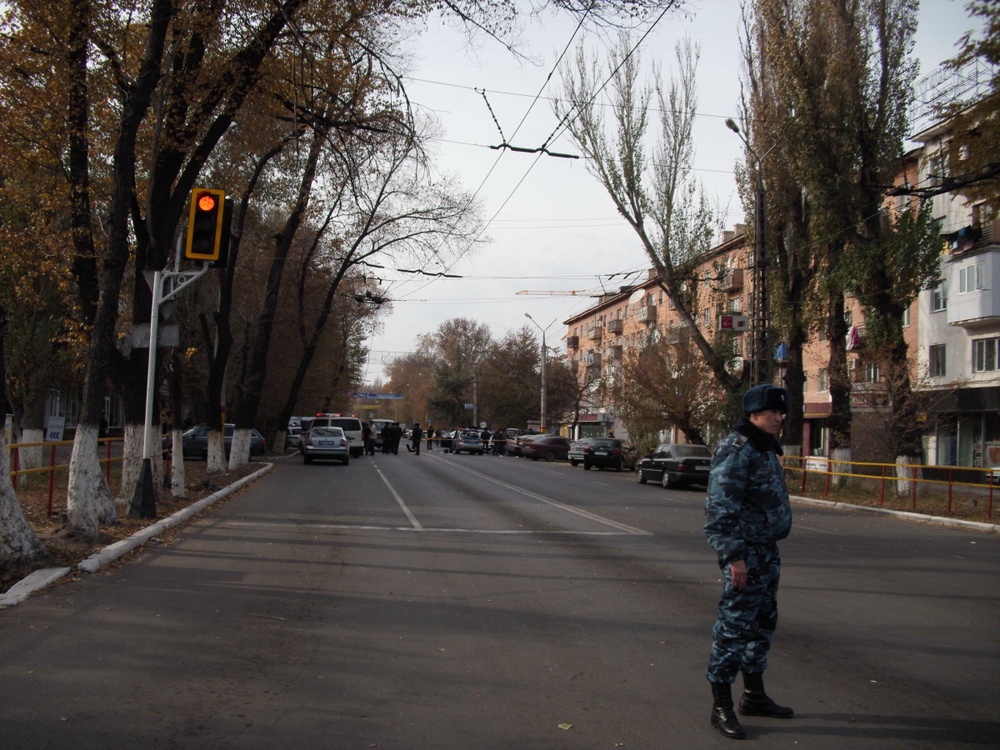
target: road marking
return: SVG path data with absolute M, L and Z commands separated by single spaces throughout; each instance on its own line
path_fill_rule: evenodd
M 448 462 L 453 466 L 487 481 L 511 490 L 556 508 L 611 527 L 631 535 L 652 535 L 652 533 L 629 525 L 618 522 L 590 512 L 552 499 L 496 479 L 459 464 Z
M 391 493 L 412 525 L 414 530 L 423 530 L 422 526 L 415 516 L 410 510 L 402 498 L 379 468 L 374 461 L 372 463 L 376 471 Z
M 302 522 L 286 523 L 265 523 L 238 521 L 230 521 L 222 524 L 222 528 L 254 528 L 258 529 L 293 528 L 305 531 L 324 530 L 357 530 L 438 533 L 497 535 L 597 536 L 602 537 L 635 535 L 633 532 L 615 531 L 526 530 L 478 529 L 431 527 L 423 527 L 359 524 L 328 524 L 324 523 L 312 524 Z

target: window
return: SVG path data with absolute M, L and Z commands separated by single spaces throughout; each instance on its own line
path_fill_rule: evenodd
M 929 348 L 929 375 L 933 377 L 942 377 L 946 375 L 946 345 L 931 345 Z
M 828 371 L 825 367 L 819 370 L 818 377 L 818 392 L 825 392 L 829 391 L 829 384 Z
M 902 319 L 902 325 L 904 328 L 909 326 L 911 321 L 910 320 L 910 310 L 908 306 L 903 312 Z
M 711 322 L 711 314 L 709 308 L 705 308 L 703 312 L 703 327 L 708 328 Z
M 959 292 L 963 293 L 972 292 L 984 288 L 984 263 L 980 262 L 968 265 L 959 270 Z
M 880 381 L 880 369 L 878 364 L 873 362 L 864 362 L 861 367 L 861 374 L 859 378 L 859 382 L 870 383 L 876 383 Z
M 733 313 L 738 314 L 742 311 L 742 299 L 738 297 L 729 301 L 729 312 Z
M 998 370 L 998 342 L 1000 342 L 1000 338 L 994 338 L 990 339 L 982 339 L 973 341 L 973 372 L 990 372 Z
M 947 309 L 947 293 L 944 280 L 939 280 L 937 284 L 932 288 L 931 312 L 937 312 L 942 311 Z

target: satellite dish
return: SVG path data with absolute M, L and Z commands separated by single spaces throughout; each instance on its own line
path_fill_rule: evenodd
M 643 288 L 639 288 L 630 296 L 628 302 L 631 303 L 635 303 L 643 299 L 646 295 L 647 291 Z

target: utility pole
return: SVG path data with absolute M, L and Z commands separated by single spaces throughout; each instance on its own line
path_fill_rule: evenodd
M 540 432 L 545 433 L 548 431 L 547 410 L 547 356 L 546 333 L 547 329 L 556 321 L 554 320 L 546 328 L 542 328 L 532 317 L 529 313 L 525 313 L 525 317 L 532 321 L 539 329 L 541 333 L 541 361 L 540 365 L 541 375 L 541 394 L 540 415 L 541 427 Z
M 735 122 L 730 118 L 726 118 L 725 125 L 738 136 L 754 159 L 756 178 L 754 218 L 753 304 L 751 309 L 750 368 L 750 382 L 751 386 L 763 383 L 771 383 L 771 358 L 769 350 L 769 332 L 768 261 L 766 247 L 766 198 L 762 170 L 763 159 L 775 148 L 777 143 L 761 156 L 757 153 Z

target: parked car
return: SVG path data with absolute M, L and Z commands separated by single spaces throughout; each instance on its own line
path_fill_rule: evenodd
M 463 452 L 474 453 L 480 455 L 484 454 L 484 447 L 479 431 L 468 429 L 470 430 L 459 430 L 453 439 L 451 447 L 451 452 L 457 454 Z
M 593 438 L 581 438 L 570 443 L 570 447 L 567 458 L 572 466 L 576 467 L 583 461 L 584 457 L 585 449 L 590 443 Z
M 349 465 L 350 455 L 350 443 L 342 428 L 334 426 L 313 426 L 304 436 L 301 449 L 304 464 L 309 464 L 318 459 L 333 459 L 338 460 L 345 465 Z
M 182 434 L 182 449 L 184 458 L 207 459 L 208 449 L 208 437 L 209 427 L 203 424 L 191 428 Z M 252 428 L 250 452 L 251 458 L 261 456 L 265 453 L 265 442 L 263 436 L 256 430 Z M 229 457 L 234 429 L 234 424 L 228 422 L 225 426 L 224 439 L 224 446 L 226 457 Z
M 525 444 L 541 436 L 541 434 L 533 433 L 518 434 L 513 440 L 507 438 L 506 451 L 507 455 L 522 456 L 522 449 Z
M 288 446 L 297 449 L 300 447 L 302 434 L 302 428 L 299 426 L 289 426 L 286 435 L 286 442 Z
M 708 447 L 698 444 L 661 444 L 649 455 L 643 458 L 639 465 L 637 473 L 639 483 L 644 484 L 648 481 L 660 482 L 665 489 L 693 484 L 707 485 L 712 454 Z
M 621 440 L 614 438 L 592 438 L 584 450 L 583 466 L 586 471 L 595 466 L 602 469 L 607 468 L 612 468 L 619 472 L 625 469 L 631 470 L 636 467 L 637 459 L 636 453 L 633 447 L 625 445 Z
M 521 449 L 521 455 L 534 460 L 542 459 L 546 461 L 565 460 L 570 449 L 570 441 L 566 438 L 558 435 L 544 434 L 536 436 L 533 440 L 525 442 Z

